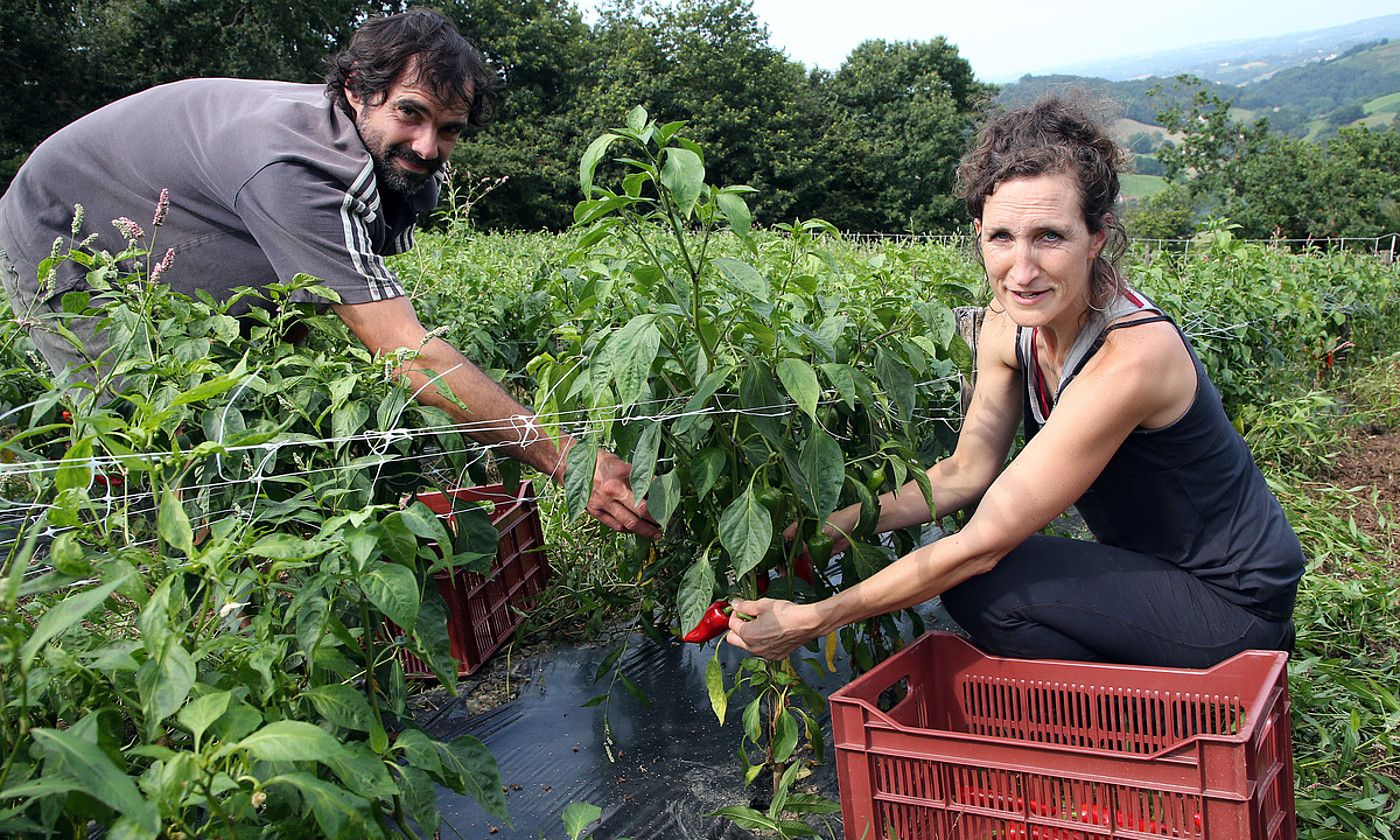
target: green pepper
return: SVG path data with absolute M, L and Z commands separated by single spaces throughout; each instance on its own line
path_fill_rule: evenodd
M 786 504 L 786 495 L 778 488 L 764 486 L 757 489 L 755 495 L 760 505 L 769 511 L 775 522 L 782 524 L 782 518 L 785 514 Z
M 883 465 L 874 469 L 866 479 L 865 486 L 872 494 L 879 495 L 886 479 L 886 472 Z
M 819 532 L 807 540 L 806 544 L 808 553 L 815 568 L 824 569 L 828 564 L 833 551 L 834 542 L 832 538 L 824 532 Z

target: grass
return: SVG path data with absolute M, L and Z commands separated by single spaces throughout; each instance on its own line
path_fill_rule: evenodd
M 1160 176 L 1136 174 L 1127 174 L 1120 177 L 1121 190 L 1125 200 L 1144 199 L 1161 192 L 1167 188 L 1167 180 Z
M 1380 112 L 1400 112 L 1400 91 L 1372 99 L 1363 105 L 1363 110 L 1368 116 Z
M 1357 508 L 1377 501 L 1323 480 L 1331 453 L 1342 448 L 1347 428 L 1400 429 L 1400 353 L 1359 365 L 1331 388 L 1263 407 L 1248 437 L 1311 562 L 1300 587 L 1295 617 L 1299 638 L 1290 666 L 1296 799 L 1301 839 L 1396 838 L 1393 827 L 1400 812 L 1400 617 L 1395 594 L 1396 556 L 1400 533 L 1393 510 L 1382 514 L 1369 532 L 1357 527 Z M 1339 421 L 1339 405 L 1348 407 Z

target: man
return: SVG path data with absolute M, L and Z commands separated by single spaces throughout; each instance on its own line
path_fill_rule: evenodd
M 482 444 L 511 443 L 504 451 L 562 481 L 569 438 L 558 446 L 535 430 L 533 416 L 450 345 L 428 334 L 383 257 L 410 249 L 415 217 L 437 205 L 441 169 L 461 134 L 488 122 L 498 80 L 477 50 L 440 14 L 417 9 L 367 21 L 333 62 L 325 88 L 274 81 L 195 79 L 159 86 L 106 106 L 59 131 L 35 150 L 0 201 L 0 272 L 15 315 L 26 318 L 34 343 L 57 374 L 104 363 L 105 339 L 88 324 L 73 329 L 84 345 L 76 347 L 29 316 L 60 311 L 62 294 L 86 287 L 84 270 L 72 262 L 59 263 L 40 286 L 37 270 L 58 239 L 69 241 L 75 205 L 84 205 L 88 222 L 76 239 L 94 235 L 93 248 L 120 253 L 133 230 L 107 226 L 112 218 L 148 218 L 164 188 L 170 199 L 153 250 L 173 249 L 174 260 L 158 279 L 186 295 L 202 289 L 222 301 L 237 287 L 290 281 L 298 272 L 314 275 L 340 296 L 331 308 L 371 351 L 385 355 L 406 347 L 420 354 L 402 368 L 422 401 L 447 411 L 456 421 L 493 429 L 474 435 Z M 616 530 L 655 536 L 658 529 L 629 489 L 629 467 L 609 452 L 599 452 L 588 512 Z M 443 393 L 450 390 L 469 410 L 464 411 Z

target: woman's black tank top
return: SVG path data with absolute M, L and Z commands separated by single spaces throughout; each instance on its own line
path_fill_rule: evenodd
M 1273 621 L 1290 617 L 1305 560 L 1296 536 L 1243 441 L 1226 417 L 1220 397 L 1186 338 L 1177 328 L 1196 369 L 1197 385 L 1194 401 L 1184 415 L 1165 428 L 1133 430 L 1075 506 L 1099 542 L 1170 561 L 1217 588 L 1226 599 Z M 1028 442 L 1049 419 L 1055 402 L 1094 355 L 1109 331 L 1170 319 L 1141 294 L 1130 290 L 1104 312 L 1094 312 L 1068 357 L 1057 393 L 1045 387 L 1036 357 L 1036 330 L 1017 329 L 1017 356 L 1025 376 L 1024 435 Z M 1136 313 L 1140 315 L 1110 326 L 1108 322 Z

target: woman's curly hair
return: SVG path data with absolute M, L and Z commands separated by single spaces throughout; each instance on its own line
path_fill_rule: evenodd
M 959 191 L 973 219 L 981 219 L 986 200 L 1000 184 L 1010 179 L 1050 174 L 1066 174 L 1072 177 L 1079 191 L 1083 216 L 1091 234 L 1107 230 L 1108 240 L 1096 259 L 1091 272 L 1092 305 L 1100 308 L 1122 292 L 1127 283 L 1117 264 L 1127 247 L 1126 231 L 1114 210 L 1119 198 L 1119 174 L 1126 162 L 1126 155 L 1079 97 L 1047 95 L 1026 106 L 1001 113 L 989 120 L 979 132 L 975 146 L 964 156 L 958 169 Z

